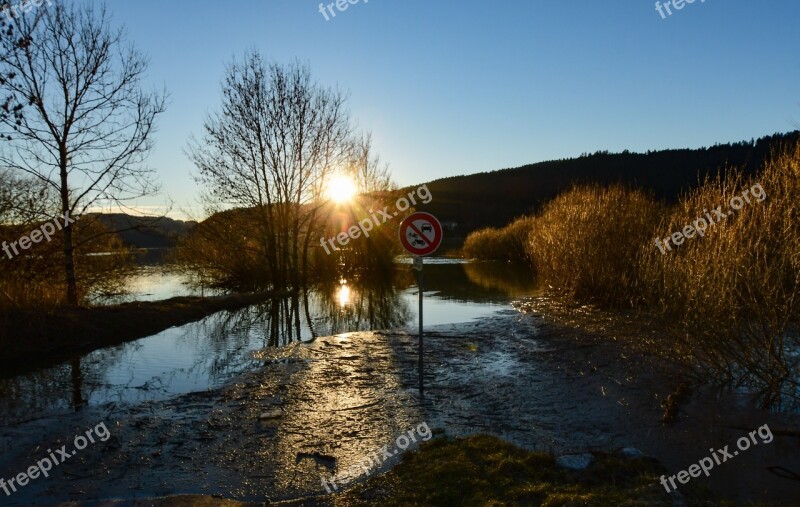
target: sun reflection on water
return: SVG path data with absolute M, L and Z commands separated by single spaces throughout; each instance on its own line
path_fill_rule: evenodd
M 337 292 L 337 297 L 340 307 L 344 308 L 350 304 L 351 291 L 345 280 L 342 280 L 339 288 Z

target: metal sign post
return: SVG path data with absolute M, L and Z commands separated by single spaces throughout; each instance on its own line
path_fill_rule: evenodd
M 419 313 L 418 322 L 419 326 L 418 339 L 418 362 L 419 390 L 421 395 L 424 395 L 424 378 L 423 374 L 424 356 L 424 344 L 423 321 L 423 266 L 424 264 L 423 257 L 415 257 L 414 262 L 414 268 L 417 272 L 418 284 L 418 291 Z
M 419 344 L 418 361 L 419 383 L 419 391 L 421 395 L 424 395 L 424 378 L 423 374 L 424 354 L 424 344 L 423 321 L 423 289 L 422 285 L 423 279 L 423 273 L 421 268 L 418 272 L 419 303 Z
M 422 212 L 415 212 L 402 222 L 399 229 L 400 241 L 404 248 L 414 256 L 413 269 L 417 271 L 418 281 L 419 317 L 418 315 L 419 329 L 418 340 L 419 342 L 418 357 L 419 393 L 424 397 L 424 379 L 423 375 L 424 355 L 423 308 L 423 256 L 431 254 L 440 246 L 443 234 L 440 222 L 432 215 Z

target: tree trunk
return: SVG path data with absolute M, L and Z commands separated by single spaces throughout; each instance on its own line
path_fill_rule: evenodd
M 78 305 L 77 285 L 75 272 L 72 228 L 71 224 L 64 227 L 64 258 L 67 304 L 74 307 Z
M 306 233 L 303 244 L 301 260 L 302 264 L 301 271 L 302 275 L 300 288 L 305 289 L 307 286 L 308 281 L 309 259 L 309 248 L 312 237 L 316 232 L 316 208 L 312 209 L 308 224 L 306 226 Z
M 63 224 L 63 236 L 64 240 L 63 244 L 67 305 L 74 307 L 78 305 L 77 285 L 75 271 L 74 253 L 72 224 L 67 220 L 63 220 L 68 223 Z M 70 211 L 69 200 L 69 192 L 67 166 L 67 151 L 66 146 L 62 144 L 60 148 L 61 211 L 64 217 L 68 216 Z

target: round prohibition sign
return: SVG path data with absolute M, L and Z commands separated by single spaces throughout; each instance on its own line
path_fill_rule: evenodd
M 399 234 L 401 243 L 406 250 L 413 255 L 422 256 L 428 255 L 437 250 L 441 243 L 443 238 L 443 232 L 441 224 L 435 216 L 425 212 L 416 212 L 404 219 L 399 228 Z

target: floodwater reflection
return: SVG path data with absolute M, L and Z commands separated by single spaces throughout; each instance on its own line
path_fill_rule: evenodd
M 259 350 L 357 331 L 416 328 L 416 279 L 408 266 L 400 266 L 391 277 L 381 279 L 349 278 L 321 284 L 295 297 L 268 301 L 233 312 L 219 312 L 200 321 L 169 329 L 155 335 L 118 346 L 101 349 L 50 368 L 12 378 L 0 379 L 0 425 L 38 417 L 56 411 L 75 410 L 84 406 L 111 403 L 135 403 L 218 387 L 243 373 L 264 366 Z M 493 313 L 508 303 L 509 297 L 527 289 L 525 280 L 532 279 L 501 266 L 455 263 L 440 263 L 425 266 L 426 326 L 467 321 Z

